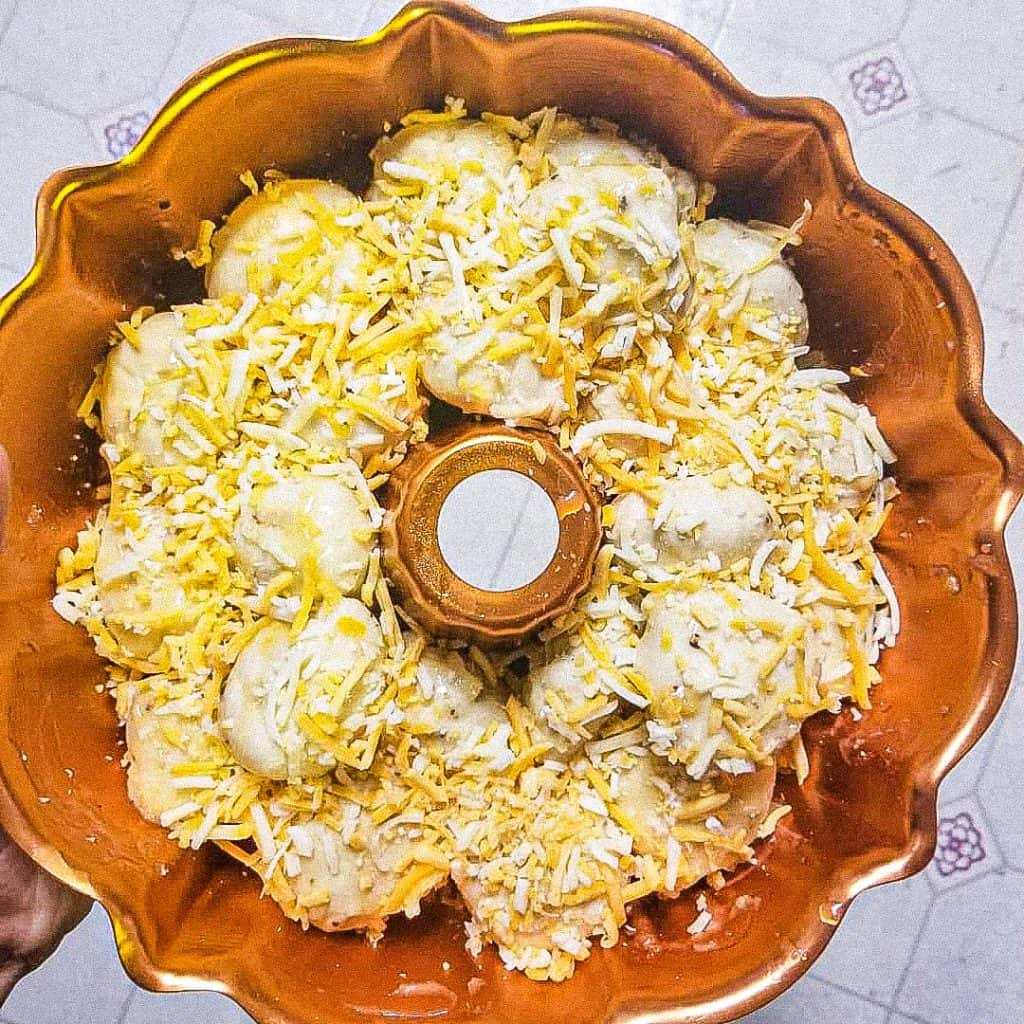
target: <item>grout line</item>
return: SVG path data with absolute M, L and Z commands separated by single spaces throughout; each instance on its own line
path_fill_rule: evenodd
M 934 912 L 937 901 L 941 898 L 942 893 L 937 893 L 928 907 L 923 917 L 916 937 L 912 945 L 910 954 L 897 982 L 893 995 L 891 1005 L 891 1011 L 920 1020 L 914 1014 L 903 1011 L 898 1005 L 908 976 L 921 943 L 928 924 Z
M 313 29 L 304 28 L 295 22 L 289 21 L 286 14 L 281 20 L 276 12 L 272 14 L 265 11 L 254 10 L 246 5 L 243 0 L 223 0 L 224 4 L 239 13 L 244 14 L 256 20 L 270 24 L 274 31 L 272 35 L 261 37 L 268 39 L 295 36 L 312 36 L 323 35 L 323 33 Z M 283 9 L 287 11 L 287 5 L 282 5 Z
M 884 1010 L 891 1011 L 891 1006 L 879 999 L 868 996 L 846 985 L 831 980 L 812 970 L 807 975 L 820 983 L 833 989 Z
M 915 8 L 914 0 L 907 0 L 906 7 L 894 34 L 899 42 L 903 33 Z
M 1019 148 L 1024 148 L 1024 139 L 1003 129 L 994 127 L 977 119 L 963 114 L 952 108 L 936 105 L 931 105 L 934 111 L 969 125 L 981 131 L 995 135 L 1015 145 Z
M 0 25 L 0 43 L 1 45 L 7 32 L 14 20 L 18 11 L 19 4 L 16 1 L 12 6 L 8 16 Z
M 179 83 L 175 83 L 169 91 L 164 89 L 162 85 L 163 80 L 174 58 L 183 39 L 184 29 L 195 13 L 199 5 L 199 0 L 191 0 L 189 7 L 185 12 L 178 26 L 175 40 L 156 77 L 150 90 L 156 101 L 158 110 L 166 101 Z
M 841 52 L 834 60 L 830 67 L 836 71 L 840 65 L 848 62 L 858 55 L 893 47 L 897 47 L 903 52 L 903 47 L 899 35 L 902 30 L 903 22 L 901 22 L 894 32 L 854 50 Z M 906 62 L 910 64 L 909 57 Z
M 279 16 L 275 14 L 268 17 L 267 13 L 252 6 L 245 0 L 225 0 L 229 5 L 241 12 L 262 20 L 274 20 Z M 310 30 L 289 19 L 287 3 L 278 8 L 283 11 L 279 27 L 286 28 L 297 35 L 306 34 L 313 34 L 314 30 Z
M 19 88 L 9 83 L 0 82 L 0 93 L 6 93 L 24 101 L 40 107 L 60 116 L 72 118 L 79 121 L 89 128 L 88 119 L 91 115 L 82 114 L 54 103 L 39 94 Z
M 977 798 L 978 795 L 978 785 L 987 770 L 1000 737 L 1004 729 L 1009 716 L 1003 712 L 1007 710 L 1005 705 L 1000 708 L 994 721 L 986 732 L 988 740 L 988 747 L 981 754 L 969 793 Z M 1009 311 L 994 307 L 1008 316 L 1012 315 Z M 971 751 L 964 757 L 969 759 Z M 1000 355 L 1005 356 L 1005 351 Z M 983 805 L 983 810 L 988 813 Z
M 932 877 L 932 873 L 929 869 L 934 861 L 934 852 L 932 858 L 924 869 L 918 874 L 923 878 L 931 893 L 932 903 L 938 895 L 940 891 L 936 882 Z
M 983 840 L 990 844 L 998 856 L 1001 862 L 1000 869 L 1006 866 L 1007 859 L 1000 841 L 992 824 L 993 818 L 979 792 L 975 792 L 971 795 L 982 811 L 987 832 Z M 983 875 L 995 870 L 1000 870 L 991 866 Z
M 899 1010 L 894 1007 L 889 1010 L 885 1024 L 892 1024 L 898 1014 L 905 1019 L 913 1021 L 917 1024 L 932 1024 L 928 1019 L 915 1014 Z
M 351 29 L 352 35 L 348 35 L 348 28 L 343 38 L 356 39 L 365 37 L 379 30 L 398 13 L 402 6 L 394 0 L 385 0 L 384 4 L 372 2 L 367 4 L 359 24 Z M 382 11 L 387 13 L 382 15 Z
M 489 586 L 493 587 L 503 571 L 506 567 L 506 563 L 523 518 L 531 497 L 531 489 L 526 487 L 514 517 L 512 528 L 503 547 L 489 581 Z
M 737 0 L 728 0 L 728 2 L 720 24 L 715 32 L 713 40 L 709 45 L 713 51 L 716 51 L 721 39 L 724 34 L 735 11 Z
M 140 989 L 133 982 L 133 987 L 128 994 L 117 1018 L 115 1024 L 125 1024 L 127 1017 Z
M 948 892 L 954 892 L 967 886 L 993 872 L 997 873 L 1001 872 L 1003 865 L 982 867 L 977 866 L 985 862 L 978 862 L 966 872 L 962 872 L 963 877 L 955 879 L 954 875 L 945 876 L 939 875 L 941 882 L 937 880 L 932 882 L 934 891 L 937 898 Z M 994 850 L 1002 858 L 1002 853 L 997 844 L 992 844 Z M 990 842 L 988 834 L 984 838 L 986 843 Z M 987 851 L 985 861 L 989 860 L 989 855 Z M 929 868 L 934 863 L 934 859 L 929 864 Z M 953 877 L 953 881 L 948 880 Z
M 705 38 L 699 39 L 709 48 L 713 48 L 724 31 L 726 23 L 734 8 L 734 0 L 730 0 L 724 7 L 720 20 L 714 26 L 710 34 Z M 683 24 L 685 13 L 686 5 L 678 2 L 671 7 L 671 15 L 667 11 L 662 17 L 674 26 L 693 35 L 692 30 Z
M 980 297 L 987 287 L 989 278 L 1005 238 L 1018 203 L 1024 194 L 1024 173 L 1022 173 L 1013 191 L 998 233 L 979 279 L 977 292 Z
M 232 7 L 255 18 L 270 22 L 284 34 L 298 36 L 311 36 L 351 40 L 358 39 L 370 33 L 364 30 L 366 22 L 371 15 L 375 16 L 381 7 L 392 10 L 392 16 L 399 8 L 396 0 L 386 0 L 382 5 L 379 0 L 368 2 L 363 10 L 358 22 L 349 22 L 349 26 L 342 30 L 335 27 L 329 30 L 327 26 L 321 25 L 313 26 L 300 20 L 292 20 L 286 3 L 278 8 L 284 13 L 268 13 L 266 9 L 259 9 L 252 5 L 252 0 L 224 0 Z M 375 22 L 374 29 L 379 27 Z

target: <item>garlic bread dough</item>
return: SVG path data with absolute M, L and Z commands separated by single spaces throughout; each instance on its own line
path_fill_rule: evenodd
M 437 749 L 446 760 L 457 763 L 491 730 L 507 740 L 508 716 L 502 704 L 456 652 L 427 648 L 416 666 L 417 699 L 405 708 L 405 722 L 410 731 L 425 743 Z
M 681 254 L 680 221 L 691 213 L 689 202 L 680 213 L 680 194 L 655 153 L 647 153 L 607 131 L 603 133 L 563 119 L 547 154 L 550 175 L 533 182 L 521 165 L 506 169 L 504 190 L 499 187 L 496 167 L 476 182 L 480 188 L 489 180 L 493 199 L 505 212 L 505 228 L 485 234 L 490 252 L 477 271 L 471 264 L 481 241 L 472 221 L 465 223 L 463 235 L 443 231 L 438 238 L 444 261 L 429 270 L 419 307 L 438 322 L 425 344 L 420 375 L 432 394 L 467 412 L 487 414 L 506 421 L 553 423 L 563 418 L 574 398 L 568 394 L 556 351 L 538 356 L 539 323 L 532 324 L 528 335 L 517 317 L 506 324 L 524 280 L 562 267 L 568 279 L 566 287 L 583 290 L 583 308 L 565 321 L 568 331 L 580 330 L 585 322 L 601 335 L 604 323 L 637 301 L 654 307 L 675 292 L 685 290 L 688 280 Z M 550 324 L 560 322 L 563 286 L 551 291 L 542 284 L 538 311 Z M 487 306 L 499 314 L 487 322 Z
M 654 507 L 639 494 L 629 493 L 616 500 L 612 536 L 625 561 L 638 566 L 655 566 L 669 573 L 678 572 L 686 566 L 712 556 L 723 566 L 752 555 L 763 541 L 771 536 L 773 525 L 771 507 L 755 489 L 730 483 L 718 486 L 705 476 L 685 476 L 665 482 L 659 505 Z
M 274 621 L 262 629 L 243 649 L 226 680 L 220 703 L 220 729 L 238 762 L 256 775 L 281 780 L 321 776 L 333 768 L 350 738 L 365 728 L 365 706 L 380 693 L 381 678 L 375 666 L 383 651 L 380 627 L 370 611 L 359 600 L 344 598 L 319 612 L 294 638 L 288 625 Z M 336 719 L 333 735 L 316 726 L 320 715 Z
M 494 942 L 506 967 L 523 970 L 528 977 L 562 980 L 570 976 L 577 962 L 588 958 L 594 937 L 606 944 L 615 940 L 625 919 L 622 892 L 610 865 L 631 862 L 632 838 L 608 813 L 592 781 L 540 766 L 525 771 L 518 784 L 496 781 L 479 807 L 473 842 L 457 852 L 451 864 L 452 878 L 473 919 L 467 927 L 470 952 L 478 953 L 484 940 Z M 549 855 L 557 873 L 554 877 L 544 866 Z
M 746 307 L 748 320 L 760 326 L 760 330 L 796 345 L 803 344 L 808 334 L 808 317 L 802 289 L 793 272 L 780 256 L 783 244 L 777 234 L 726 219 L 709 219 L 698 225 L 694 237 L 694 253 L 707 278 L 705 285 L 725 293 L 725 303 L 720 312 L 722 319 L 728 319 L 725 311 L 734 312 Z
M 379 183 L 389 181 L 398 183 L 424 179 L 437 186 L 447 182 L 454 186 L 450 202 L 458 210 L 478 201 L 488 188 L 500 187 L 514 164 L 517 153 L 507 133 L 482 122 L 463 120 L 439 124 L 415 124 L 401 129 L 395 135 L 383 137 L 372 150 L 376 186 L 370 192 L 370 199 L 380 198 L 384 193 Z
M 352 463 L 341 463 L 333 476 L 281 475 L 274 481 L 254 482 L 250 478 L 243 482 L 241 507 L 233 534 L 234 552 L 239 565 L 257 585 L 265 586 L 282 572 L 294 574 L 287 591 L 300 592 L 310 576 L 326 594 L 349 595 L 359 588 L 364 578 L 376 536 L 374 521 L 379 510 L 367 487 L 356 485 L 360 470 Z
M 125 731 L 128 797 L 145 819 L 156 824 L 164 824 L 181 807 L 188 804 L 208 786 L 208 781 L 190 768 L 195 765 L 224 763 L 226 751 L 223 744 L 207 729 L 199 716 L 158 710 L 153 693 L 137 692 L 129 700 L 125 715 Z
M 799 726 L 799 719 L 787 717 L 789 698 L 801 696 L 797 661 L 806 623 L 799 611 L 763 595 L 729 584 L 716 584 L 693 593 L 671 594 L 650 600 L 646 626 L 637 650 L 636 665 L 652 691 L 651 716 L 648 727 L 652 751 L 684 765 L 692 778 L 702 778 L 714 764 L 723 771 L 747 772 L 756 764 L 767 763 L 775 747 L 791 738 Z M 773 722 L 786 723 L 771 748 L 752 752 L 738 749 L 723 715 L 726 701 L 744 707 L 743 722 L 761 734 Z
M 776 776 L 774 763 L 740 775 L 719 774 L 702 783 L 692 781 L 683 770 L 649 754 L 638 757 L 618 777 L 616 803 L 636 827 L 634 838 L 639 851 L 656 859 L 663 872 L 658 895 L 673 897 L 716 870 L 731 870 L 751 856 L 749 848 L 771 808 Z M 699 839 L 708 830 L 722 837 L 724 844 L 710 849 Z
M 357 197 L 342 185 L 316 179 L 288 179 L 271 184 L 260 193 L 247 197 L 236 207 L 212 237 L 212 256 L 206 270 L 206 291 L 214 299 L 231 295 L 266 294 L 276 283 L 273 270 L 283 256 L 300 250 L 307 238 L 319 234 L 318 217 L 329 218 L 350 213 L 358 202 Z M 337 292 L 356 285 L 365 260 L 364 249 L 354 238 L 343 238 L 326 242 L 335 257 L 331 275 L 331 290 Z
M 619 697 L 614 687 L 614 680 L 579 639 L 574 638 L 560 645 L 548 656 L 538 656 L 526 679 L 523 689 L 524 704 L 547 731 L 548 739 L 559 753 L 568 754 L 575 751 L 598 730 L 602 721 L 619 710 Z
M 181 356 L 195 341 L 194 335 L 185 329 L 183 312 L 176 310 L 150 315 L 127 337 L 117 343 L 108 356 L 101 379 L 100 398 L 103 436 L 114 445 L 121 457 L 138 454 L 150 465 L 171 465 L 184 461 L 185 457 L 168 435 L 188 370 Z
M 872 546 L 897 490 L 885 468 L 895 457 L 870 413 L 841 389 L 863 370 L 809 367 L 807 305 L 785 256 L 810 211 L 790 228 L 706 217 L 714 189 L 609 123 L 542 111 L 471 116 L 452 98 L 441 111 L 414 111 L 372 149 L 374 182 L 363 198 L 330 181 L 242 178 L 253 191 L 216 231 L 206 222 L 187 259 L 206 268 L 207 298 L 169 311 L 135 310 L 81 408 L 87 423 L 100 426 L 110 475 L 109 502 L 58 557 L 55 611 L 87 630 L 104 659 L 126 732 L 129 797 L 183 847 L 233 843 L 289 918 L 326 930 L 363 930 L 376 942 L 393 914 L 412 916 L 450 877 L 465 903 L 467 948 L 474 957 L 493 942 L 504 965 L 537 980 L 566 980 L 597 944 L 616 944 L 630 903 L 647 896 L 674 897 L 704 878 L 749 862 L 789 808 L 772 802 L 776 768 L 807 772 L 799 727 L 811 714 L 870 705 L 879 657 L 900 631 L 899 601 Z M 431 395 L 469 414 L 549 429 L 602 499 L 603 543 L 577 603 L 510 650 L 430 637 L 393 598 L 382 569 L 376 494 L 428 427 L 424 414 Z
M 388 916 L 404 911 L 409 918 L 418 915 L 421 901 L 448 879 L 447 868 L 432 861 L 419 871 L 413 886 L 409 887 L 406 866 L 410 861 L 416 863 L 417 850 L 424 845 L 416 837 L 416 828 L 405 825 L 377 826 L 369 814 L 356 803 L 344 802 L 341 807 L 342 832 L 318 820 L 298 827 L 292 835 L 297 857 L 297 871 L 293 879 L 294 901 L 292 916 L 300 916 L 324 931 L 364 930 L 372 937 L 382 936 Z
M 435 354 L 427 350 L 421 368 L 423 381 L 434 395 L 468 413 L 485 413 L 510 423 L 549 423 L 564 411 L 563 386 L 560 380 L 545 375 L 531 358 L 522 355 L 495 363 L 473 359 L 463 364 L 458 354 L 459 344 L 453 337 L 437 335 L 439 351 Z M 508 334 L 498 342 L 510 338 Z
M 170 518 L 158 509 L 146 509 L 133 525 L 105 517 L 100 523 L 100 536 L 94 571 L 98 614 L 121 650 L 105 652 L 109 658 L 121 656 L 121 660 L 147 662 L 156 668 L 163 666 L 167 656 L 162 646 L 166 637 L 187 635 L 200 610 L 187 601 L 185 591 L 173 572 L 168 572 L 168 547 L 174 537 Z
M 551 141 L 546 150 L 547 159 L 554 168 L 571 167 L 583 168 L 598 165 L 612 166 L 647 165 L 659 168 L 669 176 L 677 195 L 679 212 L 681 216 L 689 213 L 697 203 L 698 183 L 693 173 L 672 165 L 653 147 L 623 138 L 614 124 L 594 121 L 586 124 L 575 118 L 558 116 L 554 126 Z

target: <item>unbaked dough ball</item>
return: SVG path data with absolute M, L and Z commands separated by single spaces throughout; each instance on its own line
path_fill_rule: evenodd
M 165 423 L 172 417 L 188 371 L 175 352 L 180 349 L 187 349 L 195 338 L 185 329 L 183 316 L 180 310 L 153 314 L 142 322 L 136 331 L 138 347 L 126 339 L 119 342 L 109 353 L 101 382 L 100 399 L 102 430 L 104 437 L 115 445 L 122 458 L 138 452 L 149 465 L 169 465 L 184 461 L 184 457 L 165 438 Z
M 384 650 L 380 628 L 370 611 L 357 599 L 344 598 L 313 616 L 295 640 L 288 625 L 273 621 L 259 632 L 240 653 L 225 683 L 220 704 L 220 729 L 239 764 L 258 775 L 279 780 L 317 777 L 334 768 L 338 759 L 302 729 L 299 720 L 301 714 L 322 713 L 322 703 L 339 720 L 356 713 L 376 696 L 380 677 L 373 664 Z M 337 708 L 331 703 L 339 683 L 360 664 L 365 670 Z
M 405 723 L 408 729 L 416 735 L 434 735 L 455 740 L 462 732 L 487 722 L 476 712 L 476 705 L 484 684 L 477 674 L 470 669 L 456 652 L 427 648 L 421 656 L 415 671 L 415 679 L 418 692 L 416 701 L 405 709 Z
M 777 237 L 769 232 L 723 218 L 706 220 L 696 228 L 694 239 L 695 255 L 707 275 L 707 284 L 725 290 L 727 297 L 723 309 L 746 307 L 767 311 L 766 326 L 784 335 L 792 344 L 802 344 L 808 336 L 808 317 L 802 289 L 795 275 L 779 254 Z
M 523 219 L 526 224 L 541 231 L 562 230 L 569 239 L 578 235 L 593 235 L 598 248 L 596 262 L 600 270 L 599 282 L 610 286 L 620 281 L 624 287 L 634 282 L 653 264 L 674 259 L 680 252 L 678 205 L 675 189 L 663 170 L 645 164 L 611 165 L 596 164 L 581 166 L 566 165 L 558 169 L 552 177 L 538 183 L 529 193 L 523 207 Z
M 852 507 L 859 507 L 870 497 L 881 477 L 882 463 L 869 444 L 863 432 L 855 422 L 859 415 L 869 415 L 866 410 L 838 391 L 830 394 L 834 409 L 842 409 L 833 418 L 834 430 L 822 434 L 820 438 L 822 466 L 833 480 L 841 483 L 840 500 Z
M 201 719 L 188 717 L 158 706 L 153 692 L 135 691 L 128 701 L 125 717 L 125 737 L 127 753 L 127 786 L 129 799 L 146 820 L 159 824 L 162 815 L 193 799 L 197 790 L 189 784 L 189 776 L 173 770 L 185 764 L 223 761 L 225 750 L 218 738 L 207 731 Z
M 696 203 L 698 187 L 697 179 L 690 172 L 671 165 L 660 152 L 653 147 L 631 141 L 622 137 L 613 125 L 586 124 L 573 117 L 559 116 L 546 152 L 552 167 L 586 167 L 598 165 L 627 165 L 648 164 L 664 171 L 671 181 L 676 192 L 680 219 L 688 215 Z
M 444 328 L 430 338 L 421 359 L 420 371 L 424 384 L 435 396 L 465 412 L 492 416 L 507 421 L 537 421 L 545 423 L 556 423 L 565 411 L 564 384 L 561 376 L 548 376 L 530 355 L 523 353 L 507 359 L 496 360 L 476 356 L 478 338 L 475 334 L 459 335 L 451 328 Z
M 638 852 L 652 856 L 663 866 L 668 860 L 668 845 L 672 829 L 678 826 L 707 827 L 708 820 L 732 844 L 740 847 L 751 843 L 770 809 L 776 776 L 774 763 L 741 775 L 718 775 L 701 783 L 694 782 L 684 771 L 658 758 L 646 755 L 635 759 L 633 766 L 618 772 L 616 802 L 637 827 L 634 837 Z M 731 870 L 744 860 L 741 854 L 695 842 L 683 842 L 674 879 L 662 878 L 659 895 L 674 897 L 714 870 Z M 709 805 L 707 811 L 695 817 L 689 809 L 702 800 Z
M 687 565 L 714 555 L 726 567 L 742 557 L 751 557 L 760 544 L 771 535 L 773 522 L 770 506 L 755 489 L 730 483 L 720 487 L 705 476 L 687 476 L 665 482 L 660 503 L 655 509 L 637 492 L 624 495 L 614 501 L 615 517 L 612 538 L 625 560 L 637 566 L 656 566 L 670 573 L 678 572 Z
M 376 824 L 369 812 L 343 799 L 339 811 L 349 837 L 318 820 L 292 828 L 293 849 L 298 855 L 299 871 L 291 880 L 298 906 L 306 908 L 310 923 L 325 931 L 365 930 L 373 937 L 383 932 L 387 917 L 404 910 L 409 918 L 417 915 L 421 900 L 447 881 L 448 871 L 432 863 L 433 870 L 422 876 L 411 892 L 403 892 L 404 883 L 422 840 L 411 835 L 415 830 L 403 825 Z M 436 861 L 436 851 L 431 850 L 432 861 Z
M 187 633 L 198 614 L 180 578 L 165 558 L 165 546 L 171 538 L 171 526 L 167 513 L 158 507 L 144 509 L 132 529 L 122 521 L 105 518 L 99 523 L 100 539 L 94 570 L 100 613 L 107 628 L 130 658 L 144 660 L 155 657 L 166 636 Z
M 272 268 L 283 255 L 301 245 L 307 235 L 317 227 L 315 212 L 320 208 L 330 213 L 348 213 L 359 201 L 345 186 L 326 181 L 311 179 L 293 179 L 272 184 L 258 194 L 250 196 L 238 204 L 212 238 L 212 257 L 206 271 L 206 287 L 210 298 L 220 298 L 228 295 L 265 294 L 273 289 Z M 362 247 L 353 238 L 344 240 L 338 251 L 338 258 L 332 281 L 335 291 L 343 290 L 346 284 L 358 281 L 358 271 L 365 259 Z
M 546 731 L 546 736 L 560 754 L 570 754 L 595 735 L 604 719 L 619 710 L 619 699 L 607 685 L 606 677 L 595 660 L 580 639 L 575 638 L 564 643 L 547 658 L 539 658 L 528 674 L 523 687 L 523 703 Z
M 636 669 L 645 678 L 652 694 L 651 719 L 647 725 L 653 751 L 685 766 L 692 778 L 703 778 L 713 763 L 728 770 L 748 771 L 753 765 L 746 757 L 742 766 L 719 757 L 719 746 L 733 742 L 722 722 L 722 705 L 728 701 L 742 705 L 748 710 L 742 721 L 760 722 L 762 735 L 768 735 L 767 724 L 776 718 L 783 728 L 772 736 L 776 747 L 789 740 L 800 724 L 787 715 L 787 698 L 797 692 L 796 657 L 807 624 L 800 613 L 778 601 L 730 584 L 712 584 L 695 593 L 674 593 L 653 597 L 647 605 L 648 620 L 636 651 Z M 775 747 L 761 751 L 766 757 Z
M 351 482 L 361 470 L 349 462 L 343 475 L 317 476 L 307 473 L 285 477 L 273 483 L 256 483 L 243 491 L 239 516 L 232 534 L 237 562 L 256 584 L 265 585 L 282 571 L 293 571 L 297 575 L 291 590 L 301 591 L 305 573 L 313 572 L 321 589 L 344 595 L 354 593 L 364 579 L 376 534 L 365 488 L 359 489 Z
M 403 165 L 424 173 L 435 186 L 446 180 L 458 186 L 454 204 L 463 208 L 480 198 L 492 183 L 502 183 L 516 160 L 515 148 L 507 133 L 486 123 L 472 120 L 462 120 L 444 123 L 412 125 L 380 140 L 372 151 L 375 180 L 404 180 Z M 378 188 L 371 186 L 368 198 L 379 198 L 382 194 Z

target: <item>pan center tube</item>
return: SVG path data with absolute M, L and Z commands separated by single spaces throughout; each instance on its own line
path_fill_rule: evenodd
M 385 569 L 407 612 L 430 632 L 486 644 L 513 643 L 570 608 L 588 586 L 601 536 L 599 502 L 576 461 L 560 449 L 550 433 L 487 424 L 454 427 L 415 446 L 393 474 L 384 495 L 383 557 Z M 502 551 L 517 524 L 523 541 L 512 558 Z

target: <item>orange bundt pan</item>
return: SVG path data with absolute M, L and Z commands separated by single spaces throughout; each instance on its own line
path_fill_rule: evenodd
M 110 910 L 125 966 L 136 981 L 152 990 L 209 989 L 229 993 L 262 1023 L 302 1024 L 441 1016 L 459 1022 L 726 1021 L 754 1009 L 798 979 L 830 939 L 833 921 L 859 891 L 922 869 L 934 849 L 938 782 L 988 727 L 1009 685 L 1016 641 L 1016 603 L 1002 532 L 1024 482 L 1024 453 L 981 398 L 982 328 L 969 284 L 947 247 L 921 219 L 861 181 L 840 116 L 818 99 L 762 99 L 743 88 L 705 48 L 678 29 L 641 16 L 595 8 L 506 26 L 449 2 L 408 6 L 386 29 L 358 42 L 288 38 L 244 49 L 195 74 L 168 102 L 136 148 L 116 165 L 64 171 L 46 182 L 38 203 L 38 255 L 29 276 L 0 303 L 0 442 L 10 461 L 6 542 L 0 558 L 0 823 L 43 867 Z M 615 120 L 720 188 L 714 212 L 790 223 L 808 198 L 815 210 L 793 259 L 810 304 L 813 343 L 835 366 L 861 365 L 870 373 L 851 390 L 874 411 L 900 459 L 894 470 L 902 493 L 877 546 L 903 603 L 904 633 L 884 658 L 873 710 L 862 718 L 822 715 L 806 728 L 812 773 L 804 787 L 782 786 L 794 809 L 751 866 L 710 899 L 714 922 L 698 937 L 685 932 L 695 915 L 691 899 L 638 906 L 620 946 L 599 951 L 565 984 L 547 987 L 506 971 L 492 951 L 475 961 L 465 952 L 461 909 L 440 900 L 416 921 L 397 920 L 375 949 L 358 936 L 305 933 L 259 895 L 259 880 L 218 850 L 181 851 L 128 803 L 114 703 L 96 691 L 104 670 L 85 636 L 50 610 L 55 556 L 94 511 L 95 452 L 73 416 L 112 323 L 140 304 L 164 305 L 199 295 L 199 276 L 167 254 L 194 239 L 200 218 L 218 218 L 245 194 L 238 173 L 272 168 L 365 184 L 367 142 L 411 108 L 439 105 L 447 93 L 466 98 L 470 107 L 522 114 L 546 104 Z

